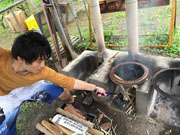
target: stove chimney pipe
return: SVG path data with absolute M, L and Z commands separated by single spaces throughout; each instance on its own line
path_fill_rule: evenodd
M 138 11 L 137 13 L 138 5 L 137 0 L 125 0 L 126 6 L 126 16 L 127 24 L 128 40 L 128 51 L 129 55 L 134 55 L 138 54 Z
M 102 23 L 100 10 L 99 1 L 100 0 L 89 0 L 91 14 L 92 22 L 95 34 L 96 43 L 99 56 L 102 56 L 105 50 L 104 36 Z

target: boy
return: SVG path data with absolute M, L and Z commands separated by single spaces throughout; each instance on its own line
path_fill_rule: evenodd
M 71 103 L 74 100 L 69 91 L 73 89 L 80 90 L 95 91 L 101 93 L 100 95 L 106 96 L 106 91 L 102 88 L 96 86 L 96 85 L 92 84 L 58 73 L 49 67 L 45 66 L 45 60 L 51 57 L 51 49 L 49 44 L 45 37 L 40 34 L 36 32 L 31 31 L 17 37 L 15 40 L 11 51 L 0 48 L 0 74 L 1 72 L 0 79 L 0 134 L 7 135 L 12 135 L 16 130 L 15 122 L 19 112 L 21 106 L 23 102 L 28 101 L 37 101 L 37 100 L 48 103 L 51 103 L 54 99 L 59 98 L 63 100 L 69 100 Z

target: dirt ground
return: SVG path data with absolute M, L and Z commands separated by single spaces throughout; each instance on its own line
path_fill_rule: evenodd
M 115 111 L 110 110 L 107 106 L 94 102 L 92 106 L 94 106 L 100 109 L 104 110 L 105 114 L 111 118 L 113 119 L 113 124 L 115 125 L 117 124 L 116 134 L 119 135 L 180 135 L 180 130 L 178 127 L 174 127 L 163 123 L 158 121 L 153 121 L 149 120 L 148 121 L 146 117 L 141 115 L 137 115 L 137 118 L 134 120 L 129 119 L 125 114 Z M 65 103 L 58 99 L 58 100 L 54 101 L 51 105 L 47 104 L 42 104 L 38 106 L 40 107 L 34 107 L 25 112 L 21 111 L 19 116 L 17 120 L 17 131 L 15 135 L 39 135 L 41 134 L 35 127 L 36 124 L 41 122 L 43 120 L 47 120 L 52 117 L 56 114 L 56 108 L 61 106 Z M 5 48 L 11 48 L 12 43 L 13 39 L 19 34 L 14 34 L 12 35 L 9 30 L 9 36 L 0 37 L 0 41 L 1 45 Z M 80 25 L 87 24 L 88 24 L 87 21 L 83 22 L 86 17 L 82 18 L 79 18 L 80 22 Z M 179 12 L 177 12 L 177 19 L 176 26 L 180 26 Z M 106 15 L 102 15 L 104 23 L 105 22 L 107 21 Z M 123 24 L 125 20 L 121 20 L 120 22 L 123 26 Z M 7 39 L 12 39 L 8 44 L 5 42 L 9 40 Z M 124 31 L 123 28 L 126 29 L 122 26 L 120 32 Z M 155 28 L 152 27 L 152 32 Z M 107 16 L 112 16 L 109 14 L 107 14 Z M 144 28 L 147 26 L 144 23 L 145 27 Z M 179 6 L 180 4 L 178 4 L 178 8 Z M 72 26 L 70 25 L 70 27 L 74 27 Z
M 146 116 L 141 115 L 137 115 L 136 119 L 130 119 L 132 118 L 126 116 L 125 113 L 119 111 L 113 110 L 105 105 L 98 103 L 94 101 L 90 106 L 88 106 L 80 104 L 79 108 L 77 107 L 79 106 L 74 106 L 78 109 L 84 107 L 87 111 L 86 112 L 92 113 L 97 109 L 98 109 L 104 112 L 106 116 L 113 120 L 112 123 L 113 126 L 118 126 L 115 130 L 116 134 L 119 135 L 179 135 L 180 133 L 180 129 L 177 127 L 171 126 L 159 121 L 152 120 L 148 120 Z M 35 127 L 36 124 L 41 122 L 43 120 L 47 120 L 52 117 L 55 116 L 57 107 L 62 107 L 66 103 L 59 100 L 54 101 L 50 106 L 49 104 L 45 104 L 40 108 L 35 108 L 25 113 L 21 112 L 18 118 L 19 121 L 25 119 L 23 118 L 27 118 L 21 126 L 21 130 L 17 130 L 17 131 L 16 135 L 41 135 L 41 134 Z

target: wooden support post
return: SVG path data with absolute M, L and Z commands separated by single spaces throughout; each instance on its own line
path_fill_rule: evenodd
M 56 69 L 57 67 L 58 72 L 61 72 L 62 66 L 61 68 L 62 63 L 62 59 L 58 43 L 56 32 L 55 24 L 53 22 L 53 18 L 51 13 L 50 13 L 51 11 L 47 8 L 43 2 L 43 0 L 41 0 L 41 4 L 43 9 L 44 15 L 45 16 L 48 27 L 50 34 L 50 35 L 52 39 L 52 41 L 56 51 L 55 55 L 57 55 L 58 60 L 58 64 L 56 61 L 55 63 Z M 53 59 L 55 59 L 54 53 L 52 53 Z
M 172 45 L 174 30 L 175 22 L 176 20 L 174 19 L 176 19 L 175 15 L 176 17 L 176 0 L 172 0 L 172 4 L 171 17 L 170 29 L 169 38 L 169 42 L 168 46 L 171 46 Z
M 63 30 L 60 29 L 60 31 L 58 31 L 59 36 L 62 37 L 63 34 L 65 37 L 61 38 L 61 40 L 63 39 L 65 42 L 64 46 L 65 44 L 67 49 L 67 50 L 65 49 L 67 55 L 70 55 L 70 57 L 67 57 L 69 61 L 70 60 L 75 59 L 76 55 L 75 57 L 75 53 L 73 49 L 69 34 L 66 26 L 64 22 L 62 14 L 60 10 L 60 7 L 57 1 L 58 0 L 54 0 L 54 2 L 57 12 L 59 19 L 60 22 L 63 28 Z M 58 30 L 59 26 L 59 24 L 57 27 Z M 55 24 L 57 24 L 56 22 Z M 62 32 L 63 31 L 65 32 Z

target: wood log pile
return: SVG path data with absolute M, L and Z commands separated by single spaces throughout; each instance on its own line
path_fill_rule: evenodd
M 64 109 L 63 109 L 59 107 L 56 109 L 57 113 L 53 118 L 49 118 L 49 120 L 42 120 L 41 123 L 37 123 L 36 125 L 36 129 L 37 129 L 42 133 L 44 133 L 44 135 L 116 135 L 115 130 L 117 125 L 116 124 L 113 128 L 112 123 L 113 120 L 106 116 L 101 110 L 97 109 L 97 110 L 99 113 L 94 123 L 88 120 L 87 119 L 84 114 L 77 109 L 72 106 L 71 104 L 67 104 Z M 105 118 L 107 119 L 106 122 L 102 123 L 102 119 Z

